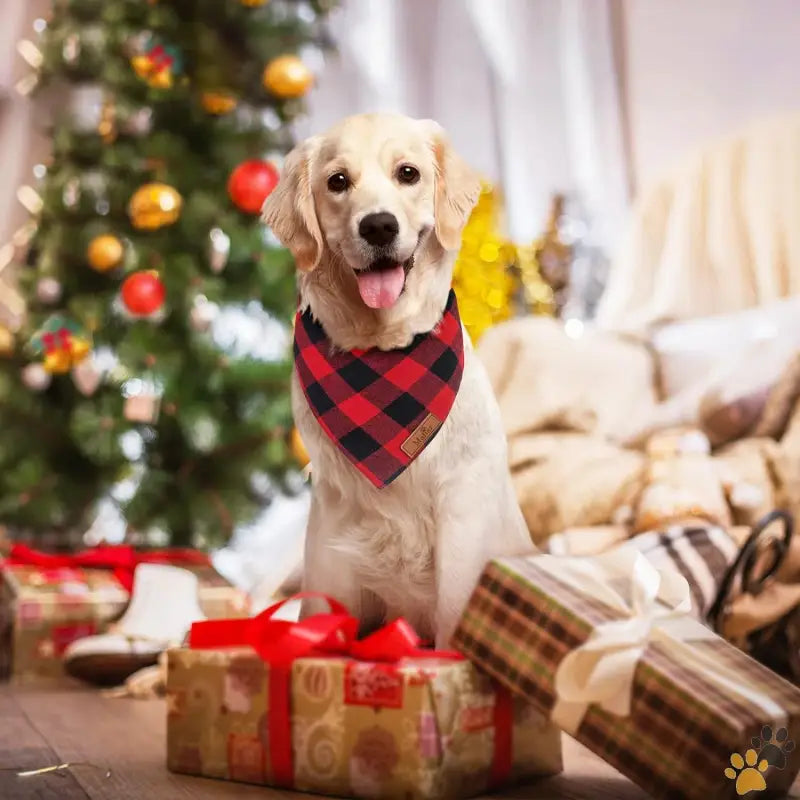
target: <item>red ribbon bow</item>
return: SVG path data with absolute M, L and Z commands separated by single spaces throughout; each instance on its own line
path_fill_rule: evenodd
M 45 569 L 80 568 L 103 569 L 112 570 L 115 577 L 128 592 L 132 591 L 134 570 L 140 564 L 146 563 L 178 566 L 210 566 L 210 560 L 207 554 L 186 548 L 169 548 L 140 552 L 128 545 L 100 545 L 75 554 L 52 554 L 39 551 L 22 544 L 17 543 L 12 545 L 9 557 L 0 560 L 0 569 L 6 566 L 33 566 Z
M 244 619 L 211 620 L 193 623 L 189 635 L 188 646 L 197 649 L 249 646 L 269 665 L 269 743 L 274 785 L 292 788 L 294 775 L 292 751 L 290 701 L 291 664 L 298 658 L 326 656 L 348 657 L 361 661 L 392 663 L 408 658 L 463 660 L 464 656 L 457 652 L 424 648 L 412 626 L 404 618 L 398 618 L 361 640 L 357 640 L 358 620 L 350 614 L 345 606 L 329 596 L 314 592 L 302 592 L 275 604 L 255 617 Z M 511 744 L 512 712 L 510 695 L 505 689 L 499 689 L 495 711 L 495 755 L 492 773 L 492 784 L 499 784 L 507 777 L 511 766 Z M 318 614 L 299 622 L 274 619 L 274 614 L 289 601 L 313 597 L 324 599 L 330 607 L 330 613 Z

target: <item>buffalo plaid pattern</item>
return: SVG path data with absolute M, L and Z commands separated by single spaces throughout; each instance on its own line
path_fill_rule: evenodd
M 390 351 L 375 349 L 344 352 L 335 349 L 320 324 L 314 320 L 309 310 L 296 315 L 294 353 L 297 374 L 310 408 L 324 431 L 361 473 L 379 488 L 385 487 L 404 471 L 434 437 L 446 419 L 454 403 L 462 378 L 464 362 L 463 335 L 455 293 L 451 290 L 441 321 L 432 332 L 418 335 L 407 348 Z
M 720 638 L 692 643 L 742 682 L 765 692 L 784 713 L 781 719 L 772 719 L 760 706 L 732 692 L 723 691 L 661 643 L 650 644 L 636 669 L 630 717 L 619 717 L 595 705 L 589 707 L 575 735 L 579 741 L 656 798 L 672 800 L 705 800 L 737 797 L 734 786 L 724 773 L 733 752 L 744 754 L 765 725 L 788 728 L 789 737 L 796 742 L 800 736 L 800 690 Z M 486 567 L 456 631 L 453 644 L 478 666 L 548 715 L 556 702 L 555 677 L 562 659 L 588 639 L 596 625 L 621 617 L 616 610 L 573 589 L 536 565 L 534 557 L 495 560 Z M 800 748 L 794 749 L 782 770 L 770 768 L 765 777 L 769 791 L 787 791 L 800 768 Z

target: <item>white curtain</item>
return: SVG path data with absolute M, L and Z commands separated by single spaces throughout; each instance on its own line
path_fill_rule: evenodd
M 328 61 L 311 101 L 311 116 L 302 123 L 300 134 L 320 130 L 346 115 L 371 110 L 393 110 L 419 117 L 433 117 L 442 123 L 463 155 L 490 180 L 500 185 L 506 197 L 508 233 L 517 241 L 528 242 L 541 232 L 553 192 L 575 192 L 586 208 L 592 224 L 592 237 L 599 245 L 613 244 L 627 208 L 629 167 L 626 153 L 613 20 L 615 0 L 345 0 L 331 22 L 340 54 Z

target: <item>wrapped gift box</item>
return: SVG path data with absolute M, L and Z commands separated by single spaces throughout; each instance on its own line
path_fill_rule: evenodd
M 64 677 L 61 654 L 76 639 L 103 632 L 110 622 L 120 617 L 129 601 L 133 572 L 138 561 L 147 561 L 152 557 L 145 553 L 136 554 L 129 548 L 104 547 L 85 551 L 74 556 L 53 556 L 16 545 L 7 561 L 0 560 L 0 679 L 13 678 L 15 682 L 25 683 Z M 198 575 L 200 607 L 209 619 L 247 616 L 249 612 L 249 599 L 245 593 L 232 586 L 209 565 L 202 554 L 196 553 L 191 563 L 180 562 L 180 551 L 176 551 L 176 564 Z M 170 551 L 162 551 L 151 558 L 157 563 L 170 563 Z M 71 561 L 99 566 L 68 566 Z
M 455 635 L 453 645 L 512 690 L 528 700 L 561 727 L 656 798 L 703 800 L 738 797 L 753 791 L 779 794 L 790 788 L 800 764 L 800 693 L 798 689 L 710 632 L 688 614 L 692 602 L 686 581 L 672 569 L 657 570 L 645 557 L 627 546 L 592 559 L 545 555 L 493 561 L 486 567 Z
M 51 569 L 17 565 L 0 567 L 0 678 L 12 677 L 19 683 L 63 677 L 61 655 L 69 644 L 79 638 L 101 632 L 110 621 L 119 616 L 128 603 L 129 595 L 112 573 L 106 570 L 60 567 Z
M 390 663 L 365 661 L 341 655 L 297 658 L 285 670 L 268 664 L 251 648 L 194 649 L 183 648 L 168 651 L 167 706 L 167 762 L 171 771 L 341 796 L 402 799 L 471 797 L 493 786 L 555 773 L 561 770 L 560 733 L 539 712 L 496 685 L 467 661 L 432 658 L 403 658 Z

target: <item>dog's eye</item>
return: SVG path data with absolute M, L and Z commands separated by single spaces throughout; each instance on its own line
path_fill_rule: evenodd
M 337 172 L 330 176 L 327 181 L 327 185 L 329 190 L 334 193 L 340 193 L 346 191 L 350 185 L 350 181 L 347 175 L 342 172 Z
M 412 185 L 418 182 L 420 178 L 420 174 L 419 170 L 412 166 L 408 165 L 401 165 L 397 172 L 397 178 L 400 183 Z

